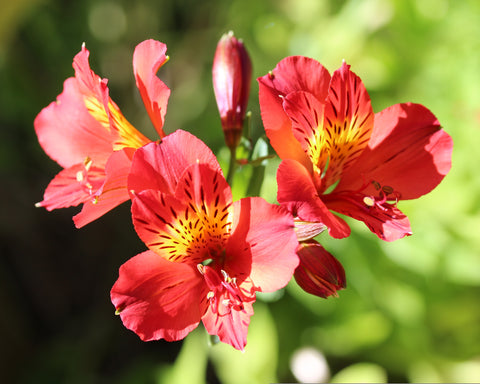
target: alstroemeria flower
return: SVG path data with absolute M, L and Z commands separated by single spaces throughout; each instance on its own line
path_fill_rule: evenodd
M 378 113 L 373 113 L 369 96 L 360 78 L 351 71 L 349 66 L 345 63 L 331 75 L 318 61 L 304 57 L 296 56 L 283 59 L 272 72 L 258 79 L 260 87 L 260 104 L 262 117 L 267 134 L 274 149 L 283 160 L 277 174 L 279 203 L 296 203 L 298 216 L 303 220 L 324 223 L 329 229 L 330 235 L 337 238 L 348 236 L 351 230 L 344 220 L 330 211 L 334 211 L 362 221 L 383 240 L 391 241 L 411 234 L 409 219 L 396 207 L 400 200 L 415 199 L 429 192 L 438 185 L 451 168 L 452 139 L 441 127 L 435 116 L 425 106 L 409 103 L 394 105 Z
M 232 149 L 237 147 L 241 138 L 250 89 L 252 66 L 249 56 L 242 41 L 235 38 L 232 31 L 222 36 L 217 46 L 213 62 L 212 73 L 213 84 L 215 96 L 221 119 L 221 122 L 227 146 Z
M 144 341 L 162 339 L 173 341 L 182 339 L 202 321 L 207 331 L 239 350 L 243 350 L 246 344 L 247 331 L 257 291 L 274 291 L 286 286 L 299 262 L 295 252 L 298 245 L 292 216 L 283 207 L 270 204 L 260 198 L 245 198 L 233 203 L 230 189 L 213 154 L 199 139 L 183 131 L 176 131 L 159 143 L 151 143 L 136 151 L 133 160 L 130 187 L 134 186 L 132 206 L 132 214 L 135 230 L 149 249 L 126 262 L 120 269 L 118 278 L 111 291 L 111 299 L 125 326 L 133 331 Z M 161 179 L 149 177 L 162 174 Z
M 129 199 L 126 184 L 132 156 L 135 150 L 151 141 L 134 128 L 126 119 L 110 97 L 106 79 L 102 79 L 91 70 L 88 60 L 89 52 L 83 45 L 81 51 L 74 57 L 73 66 L 76 75 L 64 81 L 64 89 L 55 101 L 41 111 L 34 121 L 34 125 L 40 144 L 46 153 L 64 169 L 51 181 L 45 192 L 43 201 L 36 204 L 50 210 L 83 204 L 83 210 L 74 217 L 75 226 L 80 227 L 89 223 L 123 202 Z M 133 68 L 137 86 L 148 113 L 160 137 L 164 137 L 163 126 L 170 90 L 155 74 L 167 60 L 165 44 L 151 39 L 137 45 L 133 57 Z

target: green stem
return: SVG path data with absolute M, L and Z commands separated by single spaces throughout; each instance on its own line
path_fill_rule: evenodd
M 230 186 L 231 188 L 233 184 L 233 179 L 236 167 L 237 160 L 236 157 L 236 148 L 230 148 L 230 159 L 227 177 L 227 181 Z

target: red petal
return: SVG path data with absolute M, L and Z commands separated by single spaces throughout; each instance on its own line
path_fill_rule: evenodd
M 372 132 L 374 116 L 369 96 L 360 78 L 349 70 L 349 66 L 344 62 L 341 68 L 335 71 L 332 77 L 325 109 L 325 127 L 320 133 L 322 154 L 319 160 L 319 167 L 323 172 L 328 163 L 323 183 L 325 189 L 338 181 L 343 172 L 351 166 L 367 146 Z
M 337 198 L 337 194 L 325 195 L 325 202 L 329 208 L 335 211 L 349 216 L 353 218 L 364 222 L 369 228 L 373 232 L 381 239 L 387 241 L 393 241 L 412 234 L 410 224 L 406 215 L 393 205 L 385 203 L 381 207 L 375 206 L 368 206 L 364 204 L 363 195 L 357 194 L 348 196 L 348 199 L 342 198 Z
M 295 253 L 298 243 L 296 237 L 292 215 L 282 207 L 270 204 L 260 197 L 242 199 L 234 203 L 234 210 L 235 214 L 233 227 L 234 229 L 226 250 L 225 270 L 232 276 L 237 277 L 248 273 L 247 268 L 251 266 L 250 276 L 254 285 L 264 291 L 275 291 L 285 286 L 291 278 L 294 270 L 298 263 L 298 258 Z
M 193 164 L 185 172 L 184 179 L 180 180 L 176 197 L 153 190 L 146 190 L 136 194 L 133 201 L 132 212 L 135 228 L 139 236 L 151 250 L 172 261 L 196 264 L 208 259 L 215 259 L 221 256 L 218 251 L 223 249 L 230 234 L 231 220 L 229 209 L 231 201 L 231 193 L 230 188 L 220 173 L 213 170 L 204 164 Z
M 259 85 L 259 98 L 262 118 L 266 133 L 274 149 L 282 159 L 295 159 L 310 168 L 309 162 L 301 147 L 294 138 L 290 121 L 283 109 L 282 100 L 288 93 L 296 91 L 305 91 L 311 93 L 320 101 L 324 101 L 327 95 L 330 76 L 327 70 L 318 61 L 300 56 L 283 58 L 272 72 L 258 79 Z
M 221 169 L 215 156 L 212 152 L 202 141 L 186 131 L 178 130 L 167 136 L 159 143 L 151 143 L 137 150 L 133 158 L 131 170 L 128 180 L 128 189 L 133 190 L 137 193 L 145 189 L 153 189 L 160 190 L 166 193 L 174 194 L 176 189 L 177 183 L 187 167 L 196 163 L 207 164 L 212 168 L 221 172 Z
M 243 305 L 243 310 L 236 310 L 232 309 L 229 313 L 222 316 L 217 313 L 213 313 L 212 306 L 209 306 L 207 311 L 203 317 L 202 320 L 206 329 L 209 334 L 218 336 L 221 342 L 229 344 L 238 350 L 244 351 L 247 341 L 247 335 L 250 318 L 253 314 L 253 302 L 245 302 Z
M 105 183 L 100 191 L 96 193 L 97 197 L 93 199 L 91 198 L 85 202 L 81 212 L 73 218 L 76 227 L 80 228 L 102 216 L 104 214 L 126 201 L 130 199 L 127 189 L 127 179 L 131 164 L 131 158 L 133 155 L 133 148 L 126 148 L 123 150 L 114 152 L 110 157 L 106 165 L 105 174 Z
M 65 81 L 63 92 L 58 96 L 57 101 L 53 102 L 39 113 L 34 122 L 35 130 L 40 144 L 47 154 L 65 168 L 82 163 L 88 157 L 100 166 L 104 165 L 112 151 L 112 144 L 115 137 L 106 130 L 88 111 L 83 100 L 83 96 L 78 89 L 78 81 L 74 78 L 70 78 Z
M 95 194 L 103 185 L 105 178 L 104 170 L 92 166 L 88 172 L 88 181 L 90 188 L 78 178 L 80 174 L 84 177 L 85 168 L 84 164 L 78 164 L 69 168 L 62 170 L 49 184 L 45 192 L 43 201 L 35 205 L 44 207 L 50 211 L 54 209 L 76 206 L 94 198 Z
M 345 272 L 340 262 L 332 255 L 328 252 L 316 241 L 310 241 L 301 243 L 297 253 L 300 259 L 300 263 L 295 272 L 295 278 L 297 282 L 306 292 L 325 298 L 331 295 L 336 295 L 336 292 L 346 287 L 346 281 Z
M 181 263 L 173 263 L 168 261 L 151 251 L 147 251 L 132 258 L 121 266 L 118 279 L 111 290 L 111 299 L 125 326 L 137 334 L 144 341 L 163 339 L 170 341 L 174 341 L 182 339 L 191 331 L 196 328 L 206 309 L 206 299 L 207 291 L 203 280 L 196 267 Z
M 284 98 L 283 105 L 285 112 L 291 120 L 293 133 L 295 137 L 300 143 L 303 149 L 309 156 L 314 165 L 318 165 L 316 159 L 324 147 L 322 142 L 316 142 L 319 136 L 318 132 L 323 130 L 324 108 L 324 104 L 314 97 L 314 95 L 307 92 L 299 91 L 290 93 Z
M 350 229 L 343 219 L 331 213 L 320 198 L 310 175 L 306 169 L 299 163 L 293 160 L 285 160 L 280 163 L 277 173 L 278 192 L 277 199 L 281 204 L 295 202 L 297 212 L 293 213 L 302 220 L 313 222 L 319 222 L 325 224 L 329 229 L 329 234 L 335 238 L 341 238 L 349 236 Z
M 165 113 L 166 113 L 168 100 L 170 95 L 170 90 L 156 75 L 159 69 L 168 59 L 166 55 L 167 46 L 159 41 L 151 40 L 146 40 L 139 44 L 134 51 L 133 60 L 133 65 L 136 82 L 138 88 L 146 109 L 155 128 L 162 139 L 165 135 L 163 129 Z
M 400 194 L 399 199 L 412 199 L 417 198 L 429 192 L 438 185 L 451 168 L 451 158 L 453 143 L 451 138 L 441 127 L 435 116 L 426 108 L 418 104 L 407 103 L 394 105 L 375 115 L 375 121 L 374 130 L 368 147 L 354 165 L 343 176 L 335 191 L 354 190 L 361 188 L 365 182 L 375 181 L 384 186 L 389 186 Z M 364 193 L 375 193 L 375 187 L 371 186 Z

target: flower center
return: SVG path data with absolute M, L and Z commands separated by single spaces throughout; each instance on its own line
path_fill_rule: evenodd
M 260 290 L 252 284 L 250 290 L 248 290 L 237 285 L 236 278 L 229 277 L 228 273 L 223 270 L 219 272 L 212 268 L 202 264 L 198 264 L 197 267 L 200 272 L 203 276 L 208 287 L 210 289 L 207 295 L 208 300 L 213 312 L 221 316 L 230 314 L 232 310 L 242 311 L 244 307 L 243 303 L 255 301 L 255 291 Z

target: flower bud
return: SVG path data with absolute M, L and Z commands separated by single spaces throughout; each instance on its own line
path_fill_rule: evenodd
M 226 145 L 233 150 L 240 142 L 249 94 L 252 71 L 252 65 L 250 59 L 242 41 L 235 38 L 232 31 L 223 35 L 217 46 L 214 58 L 212 71 L 214 92 L 221 119 L 222 128 L 224 132 Z
M 296 269 L 294 275 L 296 281 L 302 289 L 311 294 L 325 298 L 331 295 L 337 296 L 337 291 L 346 287 L 346 281 L 344 269 L 339 261 L 322 247 L 318 242 L 311 240 L 309 241 L 300 243 L 297 254 L 301 262 Z

